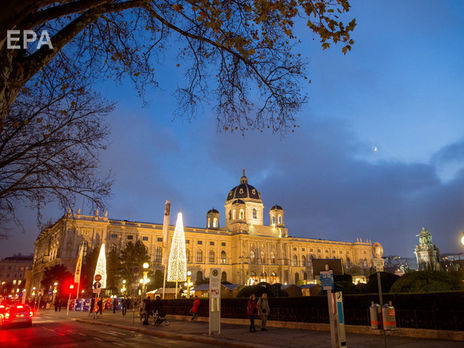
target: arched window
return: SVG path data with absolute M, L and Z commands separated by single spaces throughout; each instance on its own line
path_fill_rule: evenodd
M 232 219 L 235 220 L 236 216 L 235 218 L 236 214 L 236 210 L 234 209 L 232 213 Z
M 229 210 L 229 220 L 232 220 L 232 210 Z
M 199 271 L 197 272 L 196 281 L 201 281 L 203 280 L 203 276 L 202 271 Z
M 302 266 L 306 266 L 306 257 L 304 254 L 302 257 Z
M 308 276 L 306 272 L 304 272 L 304 280 L 308 280 Z
M 190 249 L 186 249 L 186 255 L 187 263 L 191 263 L 191 256 Z
M 295 273 L 295 282 L 296 284 L 299 280 L 299 273 Z
M 265 264 L 266 262 L 265 258 L 265 254 L 264 251 L 261 251 L 261 256 L 260 254 L 261 258 L 261 264 Z
M 250 250 L 250 263 L 254 264 L 256 261 L 256 256 L 254 251 L 252 250 Z
M 272 216 L 272 225 L 275 226 L 275 216 Z
M 274 252 L 271 252 L 271 257 L 270 255 L 271 259 L 271 263 L 274 264 L 276 263 L 275 255 Z
M 222 264 L 226 264 L 227 262 L 226 256 L 226 252 L 225 251 L 221 251 L 221 262 Z
M 209 263 L 215 263 L 215 252 L 212 250 L 210 250 L 209 253 Z
M 221 275 L 221 281 L 223 282 L 227 281 L 227 274 L 224 270 Z
M 267 282 L 267 276 L 266 272 L 262 272 L 264 273 L 261 273 L 260 278 L 260 282 Z
M 243 220 L 244 220 L 244 211 L 242 208 L 240 211 L 240 219 Z
M 278 223 L 279 225 L 282 224 L 282 217 L 280 214 L 278 217 Z
M 211 226 L 211 220 L 209 217 L 207 223 L 207 228 L 210 228 Z
M 162 249 L 161 247 L 157 247 L 155 251 L 155 262 L 161 262 L 162 260 Z
M 298 260 L 297 255 L 293 255 L 293 266 L 298 266 Z
M 277 282 L 277 276 L 275 272 L 272 272 L 270 276 L 270 284 L 273 284 Z
M 252 213 L 253 219 L 257 219 L 257 210 L 254 208 L 253 207 Z
M 196 255 L 196 262 L 198 263 L 202 263 L 203 261 L 203 253 L 201 249 L 198 249 Z
M 217 218 L 214 218 L 213 221 L 213 228 L 217 228 L 218 226 L 218 222 Z

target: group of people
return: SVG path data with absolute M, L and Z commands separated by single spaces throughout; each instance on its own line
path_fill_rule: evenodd
M 255 320 L 258 316 L 261 320 L 261 331 L 267 331 L 266 326 L 267 319 L 270 311 L 268 300 L 267 293 L 263 293 L 261 297 L 257 301 L 254 293 L 250 297 L 247 306 L 247 315 L 250 320 L 249 332 L 256 332 L 255 324 Z

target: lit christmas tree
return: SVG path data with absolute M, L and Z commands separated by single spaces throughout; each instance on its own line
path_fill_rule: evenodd
M 101 275 L 101 280 L 99 281 L 101 284 L 101 288 L 104 289 L 106 288 L 107 279 L 106 264 L 105 244 L 102 244 L 101 247 L 99 255 L 95 272 L 94 276 L 94 280 L 96 275 Z
M 177 218 L 175 230 L 172 239 L 170 252 L 169 256 L 167 277 L 167 281 L 178 282 L 182 282 L 186 281 L 187 277 L 187 265 L 185 245 L 185 237 L 184 233 L 182 213 L 179 211 Z

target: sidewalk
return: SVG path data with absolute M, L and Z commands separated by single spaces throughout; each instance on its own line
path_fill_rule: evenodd
M 94 325 L 112 326 L 121 329 L 127 329 L 160 337 L 172 338 L 231 347 L 309 347 L 322 348 L 330 347 L 330 333 L 323 331 L 314 331 L 297 329 L 268 327 L 268 331 L 259 331 L 260 320 L 256 320 L 258 332 L 250 333 L 246 325 L 221 324 L 221 335 L 208 336 L 208 323 L 203 321 L 174 320 L 171 316 L 169 326 L 153 327 L 152 325 L 143 326 L 137 317 L 130 311 L 124 318 L 120 313 L 104 312 L 103 316 L 93 319 L 89 317 L 88 313 L 70 312 L 67 319 L 66 311 L 59 313 L 45 311 L 43 317 L 54 317 L 63 320 L 70 319 Z M 462 347 L 462 342 L 458 342 L 439 340 L 429 340 L 401 337 L 387 336 L 388 347 L 410 347 L 414 348 L 424 347 L 437 348 L 448 347 L 452 348 Z M 347 334 L 347 347 L 383 347 L 383 336 L 375 335 Z

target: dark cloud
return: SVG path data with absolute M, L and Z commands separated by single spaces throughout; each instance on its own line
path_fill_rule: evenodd
M 364 151 L 365 146 L 356 140 L 344 123 L 322 120 L 307 122 L 301 131 L 282 139 L 269 135 L 256 134 L 244 137 L 236 136 L 214 137 L 211 154 L 214 161 L 228 170 L 238 173 L 241 167 L 247 167 L 250 180 L 261 192 L 267 210 L 276 202 L 284 206 L 286 214 L 286 221 L 290 235 L 352 241 L 357 237 L 367 238 L 383 243 L 388 254 L 411 255 L 417 240 L 415 236 L 423 225 L 430 229 L 438 246 L 444 251 L 458 251 L 454 241 L 464 222 L 464 217 L 458 212 L 464 201 L 464 187 L 461 182 L 464 178 L 461 174 L 449 183 L 441 183 L 432 164 L 381 161 L 373 163 L 359 158 L 359 153 Z

